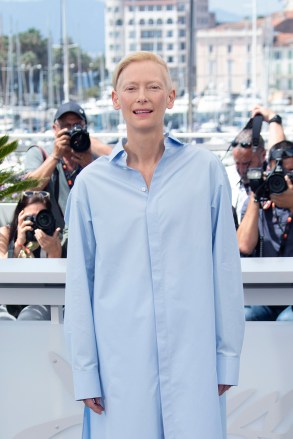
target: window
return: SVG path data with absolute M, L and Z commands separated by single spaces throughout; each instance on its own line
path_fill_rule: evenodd
M 180 50 L 185 50 L 186 48 L 186 43 L 185 42 L 181 42 L 179 48 L 180 46 Z
M 161 18 L 159 18 L 158 20 L 157 18 L 157 23 L 158 25 L 162 25 L 163 22 Z
M 167 59 L 167 63 L 173 63 L 174 61 L 174 57 L 172 56 L 168 56 Z
M 167 24 L 173 24 L 173 20 L 170 18 L 167 19 Z
M 141 25 L 145 25 L 145 20 L 144 19 L 140 19 L 139 24 Z
M 171 30 L 167 31 L 167 37 L 173 37 L 173 32 L 174 31 Z
M 166 8 L 166 10 L 173 10 L 173 5 L 167 5 Z
M 154 49 L 154 44 L 152 43 L 142 43 L 141 46 L 141 50 L 144 51 L 153 51 Z
M 134 25 L 134 19 L 131 19 L 128 21 L 128 25 Z
M 162 36 L 162 31 L 160 30 L 144 30 L 142 31 L 141 32 L 141 38 L 161 38 Z
M 168 51 L 173 50 L 174 47 L 172 43 L 168 43 L 167 45 L 167 49 Z
M 115 25 L 118 26 L 122 26 L 123 22 L 121 19 L 117 19 L 119 20 L 116 20 Z
M 186 24 L 186 17 L 185 16 L 181 16 L 179 17 L 178 18 L 178 23 L 181 24 Z
M 179 29 L 179 37 L 185 37 L 186 35 L 186 30 L 184 29 Z
M 209 47 L 209 53 L 211 54 L 213 51 L 213 47 L 211 44 Z
M 149 26 L 150 25 L 153 25 L 154 24 L 154 20 L 150 18 L 148 21 Z
M 227 47 L 227 53 L 231 53 L 232 51 L 232 46 L 230 43 Z

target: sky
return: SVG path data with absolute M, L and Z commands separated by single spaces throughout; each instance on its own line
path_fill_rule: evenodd
M 251 15 L 252 7 L 252 0 L 236 1 L 238 0 L 209 0 L 209 5 L 211 10 L 224 10 L 228 12 L 242 16 Z M 265 15 L 277 11 L 281 9 L 284 2 L 281 0 L 256 0 L 256 6 L 258 15 Z
M 34 27 L 40 30 L 43 37 L 47 37 L 50 28 L 54 44 L 60 44 L 61 25 L 60 21 L 60 0 L 0 0 L 0 34 L 8 35 L 11 31 L 13 33 L 26 31 L 29 27 Z M 104 9 L 103 0 L 65 0 L 66 10 L 67 34 L 73 39 L 74 43 L 79 44 L 82 49 L 96 56 L 100 54 L 104 51 Z M 209 0 L 210 11 L 217 11 L 222 18 L 224 12 L 229 14 L 231 19 L 235 19 L 250 15 L 252 10 L 252 0 L 245 0 L 241 2 L 238 0 Z M 260 15 L 265 15 L 281 9 L 283 2 L 282 0 L 255 0 L 257 5 L 257 13 Z M 242 5 L 240 9 L 239 3 Z

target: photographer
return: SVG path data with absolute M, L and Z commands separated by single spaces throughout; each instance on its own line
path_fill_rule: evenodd
M 247 126 L 251 125 L 251 119 L 246 127 L 238 134 L 232 143 L 232 153 L 234 161 L 233 165 L 227 167 L 226 170 L 230 184 L 232 193 L 232 204 L 238 223 L 240 224 L 242 207 L 250 192 L 250 188 L 247 176 L 247 170 L 251 167 L 266 167 L 264 141 L 261 136 L 256 152 L 252 149 L 252 128 Z
M 263 138 L 260 136 L 258 145 L 255 151 L 252 145 L 253 141 L 252 119 L 259 114 L 263 116 L 263 120 L 269 124 L 268 148 L 280 141 L 285 139 L 285 137 L 281 122 L 281 118 L 271 110 L 267 108 L 258 105 L 254 107 L 251 114 L 251 118 L 247 124 L 234 140 L 231 144 L 232 148 L 232 153 L 235 164 L 226 168 L 232 192 L 232 202 L 233 208 L 237 216 L 238 223 L 240 224 L 242 208 L 245 201 L 250 193 L 250 188 L 249 181 L 247 177 L 247 172 L 249 168 L 261 167 L 265 170 L 267 164 L 265 160 L 266 153 Z
M 65 242 L 61 241 L 62 234 L 59 227 L 55 228 L 55 220 L 51 210 L 51 206 L 49 193 L 44 191 L 24 191 L 22 196 L 16 207 L 11 224 L 0 228 L 0 258 L 38 258 L 42 257 L 55 258 L 65 257 Z M 9 310 L 16 318 L 20 310 L 19 319 L 38 319 L 50 319 L 50 311 L 48 307 L 44 306 L 31 306 L 27 307 L 21 306 L 8 306 Z M 7 315 L 5 306 L 0 306 L 0 320 L 5 319 L 5 311 Z M 7 316 L 11 318 L 11 314 Z
M 53 213 L 58 227 L 64 228 L 64 215 L 67 199 L 76 177 L 82 169 L 94 160 L 98 156 L 108 154 L 112 151 L 110 146 L 104 145 L 98 140 L 90 136 L 87 132 L 87 119 L 84 111 L 76 102 L 68 102 L 61 105 L 55 114 L 53 128 L 55 135 L 55 143 L 49 147 L 44 149 L 35 145 L 30 148 L 26 153 L 25 166 L 27 173 L 27 177 L 36 178 L 42 180 L 38 188 L 40 190 L 44 189 L 50 193 Z
M 249 255 L 259 257 L 293 257 L 293 229 L 292 225 L 293 211 L 293 187 L 292 178 L 290 174 L 293 170 L 293 142 L 284 140 L 275 144 L 271 149 L 269 155 L 269 164 L 270 170 L 267 176 L 264 176 L 260 182 L 258 188 L 254 188 L 254 191 L 243 207 L 243 218 L 239 226 L 237 233 L 239 249 L 243 255 Z M 246 320 L 275 320 L 284 307 L 274 307 L 255 306 L 246 308 Z M 274 193 L 275 189 L 279 191 L 279 193 Z

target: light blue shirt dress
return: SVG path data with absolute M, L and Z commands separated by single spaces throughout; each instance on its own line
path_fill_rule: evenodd
M 84 416 L 83 439 L 224 439 L 225 420 L 221 414 L 222 397 L 218 397 L 218 384 L 237 385 L 239 370 L 239 361 L 244 329 L 243 294 L 240 262 L 232 213 L 230 191 L 226 173 L 218 158 L 209 151 L 166 137 L 164 153 L 154 173 L 149 191 L 141 174 L 127 165 L 127 155 L 121 142 L 116 145 L 110 156 L 103 156 L 84 169 L 78 177 L 69 197 L 66 215 L 69 231 L 65 317 L 65 329 L 71 351 L 76 400 L 101 396 L 106 410 L 101 416 L 86 408 Z

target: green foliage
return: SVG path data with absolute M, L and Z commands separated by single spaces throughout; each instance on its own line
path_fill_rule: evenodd
M 8 169 L 3 167 L 3 160 L 6 158 L 17 149 L 18 143 L 17 141 L 9 142 L 9 137 L 6 135 L 0 137 L 0 200 L 2 200 L 12 195 L 12 194 L 16 194 L 28 189 L 38 186 L 39 182 L 37 179 L 24 179 L 24 175 L 16 175 L 12 169 Z
M 39 30 L 32 28 L 18 34 L 20 58 L 18 60 L 16 55 L 17 39 L 17 35 L 12 35 L 11 40 L 6 36 L 0 36 L 0 89 L 5 90 L 7 82 L 8 55 L 9 39 L 12 45 L 13 70 L 16 72 L 20 65 L 23 84 L 23 101 L 25 105 L 31 104 L 31 97 L 28 92 L 32 82 L 33 86 L 33 90 L 38 90 L 40 83 L 40 74 L 42 70 L 43 77 L 43 97 L 45 101 L 48 100 L 48 38 L 44 38 Z M 101 79 L 101 57 L 94 58 L 84 51 L 69 37 L 68 40 L 68 50 L 70 70 L 69 92 L 71 100 L 77 96 L 77 78 L 78 72 L 85 72 L 92 71 L 95 79 L 94 87 L 100 88 L 99 83 Z M 53 46 L 52 55 L 52 70 L 54 93 L 62 98 L 63 90 L 63 53 L 61 47 Z M 100 90 L 91 90 L 87 92 L 83 92 L 89 96 L 100 96 Z M 17 90 L 17 75 L 14 76 L 14 90 Z M 14 99 L 18 98 L 16 91 Z M 102 64 L 106 65 L 103 59 Z

